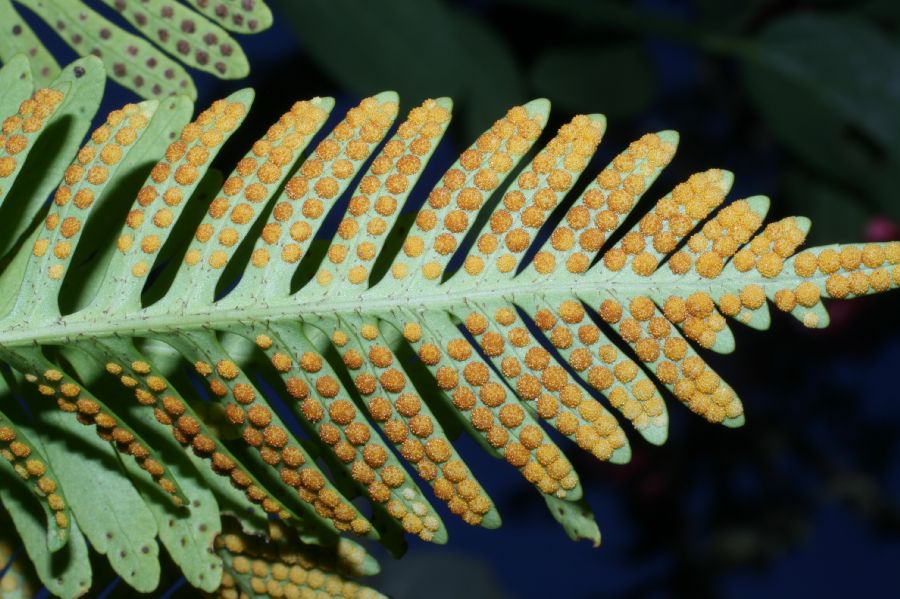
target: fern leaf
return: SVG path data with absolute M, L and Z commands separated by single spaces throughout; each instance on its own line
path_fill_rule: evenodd
M 56 77 L 60 71 L 58 64 L 30 27 L 25 22 L 14 8 L 10 0 L 0 0 L 0 21 L 3 25 L 3 35 L 0 35 L 0 61 L 10 64 L 14 61 L 23 61 L 26 55 L 35 70 L 34 76 L 41 85 L 46 85 Z M 3 115 L 10 111 L 4 110 Z
M 0 70 L 0 83 L 6 91 L 0 99 L 0 113 L 5 115 L 15 113 L 18 109 L 19 105 L 31 95 L 34 90 L 33 77 L 30 66 L 29 61 L 24 54 L 16 54 L 8 61 L 6 66 Z
M 59 292 L 72 257 L 72 250 L 79 242 L 83 226 L 97 202 L 102 200 L 104 191 L 114 188 L 117 176 L 134 163 L 129 159 L 132 150 L 141 151 L 144 133 L 153 132 L 149 126 L 158 107 L 156 100 L 135 105 L 131 105 L 111 114 L 104 125 L 92 133 L 90 142 L 81 148 L 76 158 L 67 168 L 64 175 L 65 184 L 56 189 L 53 204 L 44 221 L 44 229 L 33 246 L 33 252 L 39 260 L 32 260 L 24 274 L 24 279 L 41 281 L 41 285 L 22 290 L 12 314 L 28 321 L 34 313 L 59 312 Z
M 336 530 L 346 531 L 352 529 L 359 533 L 368 533 L 377 538 L 369 523 L 352 503 L 345 500 L 318 467 L 313 458 L 290 432 L 277 414 L 256 401 L 262 395 L 249 378 L 230 358 L 213 335 L 195 332 L 183 334 L 175 347 L 192 358 L 198 373 L 206 377 L 213 395 L 223 399 L 227 416 L 237 424 L 244 424 L 242 435 L 244 442 L 254 450 L 251 454 L 257 468 L 264 470 L 277 467 L 278 483 L 297 496 L 302 503 L 301 507 L 314 519 L 325 518 L 328 526 Z M 182 430 L 186 435 L 191 432 Z
M 249 63 L 241 47 L 227 32 L 183 5 L 170 0 L 143 0 L 139 3 L 125 0 L 102 0 L 105 4 L 119 11 L 124 18 L 166 52 L 189 66 L 214 74 L 223 79 L 235 79 L 245 77 L 249 72 Z M 128 47 L 127 51 L 130 56 L 133 49 Z
M 214 493 L 206 484 L 188 458 L 188 454 L 155 419 L 145 406 L 134 404 L 127 409 L 132 422 L 141 431 L 144 438 L 153 438 L 153 445 L 173 470 L 175 480 L 187 498 L 186 509 L 175 509 L 167 497 L 161 497 L 147 483 L 152 483 L 146 472 L 125 465 L 133 482 L 143 481 L 143 485 L 136 484 L 146 504 L 156 520 L 160 541 L 191 586 L 212 593 L 221 585 L 222 561 L 213 551 L 214 540 L 222 531 L 220 508 Z
M 58 184 L 90 125 L 90 121 L 99 106 L 105 78 L 100 60 L 88 58 L 73 63 L 65 68 L 49 87 L 36 90 L 32 97 L 21 102 L 13 114 L 5 115 L 3 123 L 6 142 L 0 153 L 0 207 L 16 213 L 19 217 L 7 220 L 0 226 L 0 251 L 8 252 L 28 229 L 50 193 Z M 23 169 L 27 158 L 33 152 L 45 157 L 40 169 Z M 7 200 L 14 191 L 17 205 L 12 208 Z
M 270 128 L 262 139 L 258 140 L 227 178 L 221 194 L 213 200 L 184 256 L 183 265 L 177 272 L 173 287 L 186 290 L 178 297 L 171 296 L 171 300 L 196 305 L 209 304 L 214 298 L 216 285 L 225 266 L 237 250 L 252 226 L 252 219 L 244 216 L 280 188 L 313 137 L 322 128 L 335 103 L 331 98 L 317 99 L 307 102 L 298 102 Z M 294 209 L 288 203 L 275 203 L 272 225 L 263 230 L 263 238 L 275 244 L 274 233 L 281 230 L 285 211 Z M 285 245 L 282 253 L 293 253 L 294 249 Z M 233 198 L 248 200 L 232 206 Z M 165 296 L 160 303 L 160 309 L 167 307 Z M 260 251 L 257 260 L 262 260 Z
M 628 217 L 674 155 L 679 136 L 669 130 L 644 135 L 597 173 L 586 172 L 606 129 L 603 115 L 579 115 L 540 145 L 550 103 L 542 99 L 511 109 L 473 143 L 430 189 L 422 189 L 421 176 L 452 119 L 449 99 L 427 100 L 395 125 L 398 98 L 390 91 L 365 99 L 324 132 L 334 100 L 319 98 L 294 104 L 223 178 L 210 165 L 247 114 L 254 94 L 246 89 L 215 103 L 186 125 L 191 106 L 185 98 L 146 102 L 114 111 L 80 151 L 69 132 L 49 171 L 35 174 L 28 156 L 54 135 L 51 119 L 72 116 L 83 136 L 103 80 L 95 59 L 69 66 L 47 92 L 34 92 L 21 59 L 0 70 L 10 90 L 0 101 L 12 124 L 0 152 L 7 204 L 30 176 L 27 199 L 4 224 L 20 239 L 4 248 L 0 355 L 5 365 L 38 389 L 26 396 L 35 419 L 3 409 L 2 439 L 25 439 L 65 492 L 78 528 L 133 587 L 149 591 L 157 577 L 156 534 L 193 585 L 225 597 L 307 593 L 376 596 L 345 578 L 377 572 L 377 563 L 342 532 L 379 540 L 396 556 L 405 550 L 404 533 L 441 544 L 447 533 L 429 494 L 470 525 L 497 528 L 501 519 L 486 490 L 453 445 L 464 429 L 490 454 L 509 463 L 542 494 L 550 512 L 570 537 L 600 543 L 600 532 L 582 495 L 580 479 L 548 428 L 600 460 L 623 463 L 632 456 L 626 423 L 652 444 L 665 442 L 669 419 L 662 388 L 710 422 L 739 427 L 745 415 L 737 393 L 708 365 L 705 354 L 735 351 L 729 319 L 760 329 L 769 326 L 769 302 L 813 328 L 828 324 L 823 301 L 885 291 L 900 285 L 900 242 L 800 249 L 811 223 L 799 216 L 763 225 L 770 201 L 762 196 L 726 201 L 734 177 L 714 168 L 678 184 L 638 219 Z M 65 548 L 34 514 L 28 479 L 14 491 L 28 499 L 11 512 L 20 530 L 43 535 L 28 553 L 46 562 L 51 548 L 78 553 L 85 542 L 71 536 Z M 97 228 L 131 183 L 137 195 L 120 226 Z M 263 20 L 259 2 L 196 4 L 224 19 L 240 8 Z M 20 144 L 8 142 L 40 104 L 42 117 Z M 99 515 L 101 510 L 135 521 L 132 528 Z M 37 200 L 55 187 L 54 202 L 42 210 Z M 577 198 L 572 192 L 584 177 L 592 177 Z M 85 580 L 79 556 L 71 567 Z M 9 449 L 15 467 L 24 457 Z
M 8 473 L 13 474 L 25 482 L 28 489 L 40 503 L 46 518 L 48 531 L 47 546 L 52 553 L 63 547 L 68 540 L 71 515 L 65 496 L 58 479 L 49 466 L 49 462 L 44 453 L 9 417 L 0 412 L 0 442 L 2 446 L 0 453 Z
M 149 274 L 153 258 L 165 243 L 176 221 L 199 184 L 203 173 L 224 143 L 242 121 L 252 99 L 252 91 L 244 90 L 216 103 L 182 131 L 181 139 L 169 145 L 164 159 L 155 165 L 145 185 L 140 191 L 117 240 L 118 251 L 113 256 L 107 269 L 105 277 L 99 285 L 100 293 L 86 310 L 93 313 L 110 309 L 133 309 L 140 306 L 140 294 Z
M 0 498 L 22 540 L 27 554 L 42 584 L 54 594 L 64 597 L 74 597 L 82 595 L 90 589 L 92 578 L 92 573 L 87 544 L 81 531 L 73 520 L 69 533 L 69 540 L 64 547 L 55 552 L 51 552 L 46 542 L 47 532 L 40 514 L 27 492 L 18 485 L 4 485 L 0 489 Z
M 294 544 L 282 544 L 270 542 L 243 534 L 240 530 L 233 529 L 217 539 L 217 549 L 225 561 L 228 573 L 224 576 L 220 596 L 224 597 L 237 596 L 238 590 L 253 596 L 268 596 L 273 597 L 322 593 L 327 596 L 372 599 L 385 597 L 375 591 L 344 578 L 349 565 L 351 574 L 355 572 L 358 556 L 339 549 L 331 551 Z
M 64 41 L 74 50 L 83 56 L 91 54 L 102 57 L 107 66 L 111 77 L 125 87 L 144 97 L 159 98 L 178 93 L 196 97 L 196 89 L 191 78 L 179 64 L 159 51 L 146 41 L 121 29 L 83 3 L 71 0 L 16 0 L 37 14 L 50 28 L 58 31 Z
M 575 502 L 558 499 L 554 497 L 545 495 L 545 500 L 550 513 L 561 525 L 571 540 L 578 541 L 583 539 L 590 540 L 595 548 L 601 544 L 601 536 L 599 528 L 589 507 L 583 499 Z
M 158 531 L 155 519 L 137 490 L 127 478 L 114 449 L 100 438 L 92 434 L 66 414 L 49 406 L 43 398 L 36 394 L 28 404 L 36 419 L 30 425 L 42 442 L 51 462 L 56 465 L 61 483 L 80 529 L 96 551 L 107 556 L 112 569 L 135 589 L 147 592 L 155 588 L 159 580 L 160 568 L 156 538 Z
M 243 33 L 251 33 L 265 30 L 272 25 L 272 14 L 267 5 L 261 0 L 187 0 L 194 8 L 211 19 L 217 22 L 223 27 L 231 31 Z
M 252 268 L 247 270 L 229 302 L 233 304 L 252 298 L 289 296 L 290 284 L 298 259 L 306 254 L 316 231 L 321 224 L 331 202 L 340 197 L 352 181 L 352 176 L 371 155 L 388 131 L 397 113 L 397 94 L 388 92 L 365 100 L 357 107 L 349 111 L 346 117 L 316 149 L 315 154 L 305 161 L 295 176 L 287 183 L 266 224 L 277 225 L 277 235 L 262 234 L 256 242 L 251 260 Z M 272 260 L 269 244 L 281 249 L 279 259 Z
M 107 19 L 80 0 L 15 0 L 36 15 L 79 55 L 100 57 L 113 79 L 145 99 L 161 99 L 174 94 L 196 97 L 194 82 L 179 62 L 224 79 L 242 78 L 249 73 L 249 64 L 241 45 L 227 32 L 256 33 L 271 27 L 272 15 L 263 0 L 221 0 L 211 3 L 206 0 L 191 3 L 193 8 L 173 0 L 102 0 L 112 9 L 116 11 L 150 42 Z M 11 0 L 0 0 L 0 20 L 3 30 L 0 36 L 0 62 L 8 63 L 18 54 L 26 54 L 31 62 L 35 78 L 41 85 L 46 85 L 59 75 L 60 69 L 52 55 L 14 7 Z
M 500 517 L 489 496 L 459 456 L 436 416 L 413 385 L 409 374 L 392 349 L 400 340 L 400 335 L 390 329 L 383 331 L 379 330 L 377 320 L 346 316 L 339 321 L 324 321 L 308 328 L 308 335 L 313 336 L 317 333 L 322 342 L 316 344 L 320 352 L 330 339 L 321 330 L 329 330 L 331 340 L 340 349 L 343 364 L 353 372 L 353 385 L 365 403 L 368 412 L 378 424 L 384 435 L 421 478 L 429 482 L 436 497 L 446 502 L 452 512 L 486 528 L 497 528 L 500 524 Z M 457 471 L 452 482 L 440 474 L 441 464 L 452 465 Z M 479 507 L 477 511 L 468 510 L 468 501 Z M 457 493 L 456 487 L 463 491 L 464 498 Z
M 152 411 L 154 421 L 166 428 L 171 436 L 180 444 L 191 449 L 197 457 L 209 460 L 209 466 L 217 475 L 229 478 L 244 491 L 253 503 L 260 504 L 265 512 L 278 514 L 287 519 L 299 518 L 273 496 L 257 479 L 210 431 L 202 419 L 163 374 L 151 366 L 151 361 L 128 341 L 112 342 L 108 341 L 83 348 L 99 362 L 105 364 L 106 371 L 127 385 L 132 387 L 138 404 Z

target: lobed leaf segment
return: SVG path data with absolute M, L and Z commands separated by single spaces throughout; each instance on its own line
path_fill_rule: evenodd
M 105 5 L 128 23 L 131 30 L 112 21 L 81 0 L 15 0 L 16 8 L 12 0 L 0 0 L 0 63 L 9 61 L 19 53 L 26 53 L 33 64 L 33 76 L 40 85 L 46 85 L 59 75 L 60 67 L 42 41 L 21 15 L 34 14 L 80 56 L 97 56 L 103 60 L 110 78 L 146 99 L 161 99 L 174 94 L 196 98 L 196 87 L 185 66 L 209 73 L 221 79 L 241 79 L 249 74 L 249 62 L 239 43 L 231 34 L 251 34 L 260 32 L 272 26 L 272 15 L 264 0 L 190 0 L 184 3 L 173 0 L 101 0 Z

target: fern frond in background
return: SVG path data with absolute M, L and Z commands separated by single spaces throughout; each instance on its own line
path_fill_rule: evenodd
M 174 94 L 196 98 L 196 86 L 184 66 L 204 71 L 223 79 L 241 79 L 249 73 L 249 64 L 240 44 L 230 33 L 253 34 L 271 27 L 272 16 L 264 0 L 191 0 L 184 3 L 173 0 L 101 0 L 131 25 L 132 31 L 113 22 L 80 0 L 14 0 L 39 18 L 79 55 L 101 57 L 112 79 L 145 99 L 162 98 Z M 55 59 L 10 0 L 0 0 L 0 64 L 24 52 L 34 64 L 33 75 L 37 84 L 46 85 L 59 75 L 60 69 Z
M 426 100 L 397 123 L 397 95 L 388 91 L 364 100 L 328 129 L 333 100 L 321 97 L 295 103 L 224 177 L 210 166 L 248 113 L 254 94 L 246 89 L 214 103 L 189 123 L 193 105 L 184 96 L 148 101 L 114 110 L 78 149 L 102 95 L 104 76 L 101 61 L 88 57 L 69 66 L 47 87 L 34 91 L 28 62 L 19 56 L 0 70 L 2 129 L 0 175 L 4 268 L 0 276 L 0 356 L 5 364 L 0 413 L 4 482 L 0 494 L 43 584 L 59 596 L 78 596 L 91 586 L 90 544 L 132 588 L 149 593 L 160 581 L 159 542 L 192 586 L 224 596 L 299 596 L 317 589 L 329 596 L 376 596 L 348 578 L 375 573 L 379 566 L 352 537 L 381 541 L 396 556 L 405 550 L 404 534 L 443 544 L 448 534 L 431 495 L 468 524 L 495 529 L 501 514 L 453 442 L 463 430 L 531 482 L 570 537 L 600 541 L 599 530 L 582 498 L 579 477 L 553 437 L 564 437 L 599 460 L 624 464 L 631 456 L 626 422 L 651 444 L 662 444 L 668 432 L 667 393 L 710 422 L 739 427 L 745 414 L 736 392 L 712 370 L 703 354 L 735 350 L 728 318 L 757 329 L 768 328 L 770 302 L 812 328 L 829 324 L 823 299 L 847 299 L 900 285 L 900 242 L 828 246 L 799 251 L 811 223 L 801 216 L 763 224 L 770 202 L 762 195 L 725 202 L 734 177 L 718 168 L 693 175 L 642 213 L 633 210 L 675 154 L 679 136 L 670 130 L 644 135 L 598 172 L 585 172 L 606 130 L 603 115 L 579 115 L 539 145 L 550 107 L 543 99 L 512 108 L 465 150 L 431 190 L 416 185 L 452 119 L 450 99 Z

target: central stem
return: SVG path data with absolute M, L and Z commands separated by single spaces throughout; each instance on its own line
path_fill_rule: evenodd
M 380 314 L 398 307 L 420 311 L 449 309 L 470 303 L 515 302 L 519 297 L 555 299 L 561 300 L 605 292 L 627 297 L 639 295 L 653 296 L 663 287 L 668 294 L 676 295 L 701 290 L 709 290 L 710 286 L 739 288 L 754 283 L 766 287 L 773 280 L 761 278 L 750 279 L 744 275 L 717 279 L 714 283 L 700 279 L 683 281 L 651 278 L 619 278 L 616 273 L 603 273 L 607 276 L 572 282 L 553 280 L 543 284 L 530 284 L 514 279 L 496 286 L 481 288 L 461 288 L 448 284 L 414 296 L 380 295 L 372 291 L 353 297 L 304 297 L 302 292 L 271 303 L 255 303 L 242 306 L 229 305 L 227 297 L 202 309 L 194 309 L 168 302 L 164 306 L 170 311 L 161 311 L 154 307 L 120 315 L 113 315 L 88 309 L 42 322 L 0 322 L 0 347 L 9 348 L 49 344 L 65 344 L 85 337 L 98 338 L 114 336 L 127 337 L 204 328 L 225 329 L 234 324 L 251 321 L 263 322 L 314 316 L 328 316 L 352 313 Z

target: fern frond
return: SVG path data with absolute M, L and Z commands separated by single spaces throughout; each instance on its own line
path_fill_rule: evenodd
M 829 322 L 823 302 L 892 289 L 900 283 L 900 243 L 829 246 L 799 251 L 811 223 L 799 216 L 763 225 L 769 203 L 763 196 L 726 201 L 734 177 L 718 168 L 692 175 L 636 219 L 627 219 L 675 153 L 679 136 L 670 130 L 644 135 L 598 173 L 585 173 L 606 129 L 602 115 L 577 116 L 541 145 L 550 105 L 542 99 L 511 109 L 465 151 L 430 190 L 418 184 L 451 120 L 450 99 L 427 100 L 397 124 L 398 98 L 390 91 L 365 99 L 324 132 L 334 101 L 323 97 L 297 103 L 271 126 L 224 179 L 210 167 L 251 107 L 253 91 L 241 90 L 191 118 L 187 98 L 148 101 L 115 111 L 75 150 L 98 103 L 103 79 L 101 61 L 87 58 L 65 68 L 49 88 L 32 92 L 27 63 L 17 58 L 0 71 L 6 117 L 0 149 L 0 186 L 13 237 L 4 246 L 0 358 L 10 369 L 0 417 L 0 441 L 17 485 L 3 489 L 4 502 L 22 535 L 42 534 L 25 542 L 41 578 L 55 593 L 76 595 L 90 577 L 84 538 L 137 590 L 152 589 L 158 577 L 156 535 L 191 584 L 208 592 L 279 596 L 317 590 L 333 595 L 376 596 L 344 578 L 377 572 L 376 562 L 342 532 L 379 540 L 396 555 L 404 551 L 404 533 L 441 544 L 448 535 L 430 494 L 469 524 L 495 529 L 501 518 L 486 490 L 453 445 L 462 429 L 533 484 L 569 536 L 600 541 L 573 465 L 545 428 L 550 427 L 598 460 L 626 463 L 632 455 L 625 422 L 652 444 L 664 443 L 669 423 L 663 388 L 708 421 L 738 427 L 745 418 L 737 393 L 712 370 L 703 355 L 735 350 L 728 318 L 761 330 L 769 325 L 769 302 L 813 328 Z M 68 551 L 70 575 L 48 583 L 46 563 L 51 552 Z M 63 116 L 76 122 L 62 145 L 44 146 Z M 34 168 L 41 147 L 55 150 Z M 590 176 L 587 186 L 573 199 L 579 179 Z M 120 200 L 136 197 L 127 212 Z
M 56 551 L 51 551 L 46 538 L 46 525 L 40 512 L 30 499 L 26 490 L 15 484 L 4 484 L 0 489 L 0 496 L 4 508 L 9 514 L 15 528 L 22 540 L 28 557 L 41 583 L 53 594 L 63 597 L 78 597 L 89 591 L 92 580 L 88 546 L 76 521 L 71 521 L 68 542 Z
M 238 597 L 240 592 L 251 596 L 290 597 L 314 596 L 322 592 L 325 596 L 355 599 L 375 599 L 385 597 L 372 589 L 346 579 L 347 575 L 359 575 L 360 557 L 356 548 L 341 546 L 331 549 L 325 549 L 294 543 L 287 543 L 245 534 L 237 527 L 231 526 L 216 542 L 217 553 L 222 556 L 228 571 L 225 575 L 218 596 L 227 599 Z
M 191 2 L 193 8 L 173 0 L 103 0 L 104 4 L 116 11 L 142 36 L 133 34 L 105 17 L 80 0 L 15 0 L 36 15 L 79 55 L 101 57 L 112 79 L 146 99 L 161 99 L 174 94 L 196 98 L 194 82 L 182 64 L 214 75 L 222 79 L 239 79 L 249 74 L 249 63 L 239 43 L 230 35 L 229 31 L 247 34 L 260 32 L 271 26 L 273 16 L 263 0 L 242 1 L 234 0 L 201 1 Z M 7 62 L 20 53 L 26 54 L 32 62 L 38 82 L 45 86 L 59 74 L 59 66 L 42 42 L 23 19 L 10 0 L 0 0 L 0 19 L 3 29 L 0 39 L 0 62 Z
M 28 483 L 28 489 L 41 503 L 48 525 L 47 545 L 51 552 L 63 547 L 68 539 L 68 531 L 71 515 L 59 480 L 50 468 L 48 460 L 41 449 L 6 416 L 0 413 L 0 455 L 6 460 L 0 463 L 10 469 L 9 471 Z
M 3 35 L 0 35 L 0 62 L 10 62 L 14 60 L 23 60 L 26 55 L 36 71 L 36 75 L 45 83 L 53 80 L 59 73 L 60 69 L 55 60 L 33 31 L 24 21 L 18 12 L 14 9 L 11 0 L 0 0 L 0 21 L 3 25 Z M 21 58 L 15 59 L 19 54 Z

